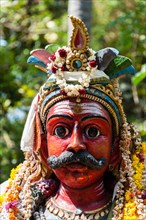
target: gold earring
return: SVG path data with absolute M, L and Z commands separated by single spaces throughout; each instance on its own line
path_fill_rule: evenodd
M 113 165 L 109 164 L 109 171 L 113 171 Z

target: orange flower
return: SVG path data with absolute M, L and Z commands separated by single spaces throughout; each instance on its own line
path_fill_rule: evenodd
M 16 207 L 13 208 L 13 213 L 16 215 L 18 211 L 18 208 Z
M 16 190 L 20 191 L 22 188 L 21 186 L 17 185 L 15 187 Z
M 14 214 L 15 213 L 10 213 L 9 216 L 9 220 L 17 220 L 17 219 Z
M 18 196 L 18 195 L 10 193 L 8 196 L 7 202 L 8 200 L 9 202 L 15 200 L 17 200 Z

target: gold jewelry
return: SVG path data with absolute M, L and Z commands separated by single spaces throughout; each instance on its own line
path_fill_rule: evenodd
M 114 168 L 112 164 L 109 164 L 109 171 L 113 171 Z

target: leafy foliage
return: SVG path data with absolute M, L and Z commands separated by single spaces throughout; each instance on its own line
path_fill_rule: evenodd
M 138 72 L 137 73 L 132 79 L 133 86 L 134 85 L 138 85 L 146 76 L 146 64 L 143 64 L 141 70 Z
M 8 178 L 11 168 L 21 162 L 23 157 L 22 153 L 20 150 L 20 141 L 27 113 L 32 100 L 35 95 L 46 78 L 46 74 L 36 69 L 32 65 L 28 66 L 27 61 L 30 50 L 38 48 L 44 48 L 47 44 L 51 44 L 58 41 L 62 45 L 66 43 L 66 36 L 67 28 L 66 17 L 67 1 L 59 1 L 47 0 L 43 1 L 33 0 L 28 0 L 16 1 L 10 0 L 8 1 L 2 1 L 1 21 L 2 29 L 0 55 L 0 60 L 1 72 L 0 76 L 2 93 L 1 98 L 2 107 L 1 110 L 1 137 L 0 148 L 1 174 L 1 181 L 2 181 Z M 59 14 L 56 9 L 59 8 Z
M 100 1 L 93 0 L 94 6 L 93 8 L 94 18 L 92 21 L 92 36 L 94 36 L 94 41 L 92 41 L 93 48 L 101 49 L 108 46 L 117 48 L 121 54 L 130 58 L 133 62 L 134 66 L 138 72 L 141 70 L 142 65 L 146 63 L 146 42 L 145 21 L 146 17 L 145 12 L 146 6 L 146 2 L 142 0 L 125 0 L 117 1 L 119 0 L 110 1 L 106 0 Z M 128 117 L 129 121 L 135 123 L 138 127 L 144 140 L 146 140 L 146 120 L 145 122 L 144 117 L 146 110 L 146 104 L 145 100 L 146 90 L 146 78 L 143 73 L 142 81 L 136 86 L 131 83 L 131 79 L 127 77 L 121 80 L 121 89 L 124 95 L 123 101 L 125 109 L 126 114 Z M 140 80 L 138 75 L 138 80 Z

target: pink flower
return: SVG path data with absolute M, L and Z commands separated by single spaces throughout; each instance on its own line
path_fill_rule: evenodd
M 80 89 L 78 90 L 80 94 L 85 94 L 86 92 L 86 90 L 84 89 Z
M 18 203 L 18 202 L 19 201 L 15 200 L 11 202 L 10 202 L 5 205 L 6 210 L 9 210 L 11 208 L 12 209 L 16 207 Z
M 136 155 L 139 159 L 141 161 L 139 162 L 144 162 L 144 157 L 142 153 L 140 153 Z
M 40 181 L 35 185 L 38 189 L 38 190 L 42 192 L 45 197 L 47 196 L 47 197 L 51 195 L 53 192 L 57 190 L 58 186 L 58 182 L 52 179 L 48 179 L 50 180 L 44 180 Z
M 67 54 L 66 50 L 62 49 L 59 49 L 58 52 L 61 58 L 62 57 L 63 58 L 67 56 Z
M 52 72 L 55 74 L 58 69 L 59 68 L 55 65 L 53 65 L 52 68 Z
M 146 192 L 145 190 L 142 194 L 142 198 L 145 199 L 146 199 Z
M 64 90 L 60 90 L 60 93 L 63 95 L 67 95 L 67 94 Z
M 63 67 L 62 65 L 61 70 L 64 71 L 65 69 L 64 65 Z
M 89 65 L 93 68 L 97 66 L 97 64 L 96 60 L 91 60 L 90 62 L 89 60 Z
M 49 58 L 49 60 L 54 61 L 55 61 L 56 57 L 55 54 L 52 54 Z

